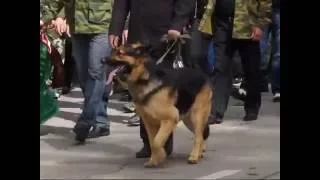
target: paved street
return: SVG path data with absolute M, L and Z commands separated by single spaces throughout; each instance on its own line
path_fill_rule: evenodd
M 139 150 L 142 144 L 139 134 L 139 127 L 129 127 L 122 123 L 122 120 L 132 116 L 122 112 L 122 103 L 115 99 L 110 100 L 110 106 L 108 109 L 109 116 L 111 120 L 111 136 L 89 140 L 85 146 L 74 146 L 74 136 L 71 130 L 75 123 L 74 122 L 79 115 L 83 100 L 80 92 L 78 88 L 69 95 L 60 98 L 61 112 L 55 117 L 47 121 L 40 131 L 48 133 L 40 137 L 40 179 L 82 179 L 280 179 L 280 107 L 279 103 L 272 103 L 271 93 L 267 93 L 263 94 L 263 103 L 259 120 L 249 123 L 240 122 L 244 112 L 242 106 L 231 106 L 237 103 L 232 99 L 223 124 L 211 126 L 211 134 L 207 142 L 207 151 L 203 160 L 198 165 L 191 165 L 187 164 L 187 159 L 192 146 L 192 134 L 180 123 L 174 135 L 174 151 L 172 156 L 168 158 L 164 168 L 154 169 L 147 169 L 143 168 L 143 164 L 147 159 L 135 159 L 135 152 Z

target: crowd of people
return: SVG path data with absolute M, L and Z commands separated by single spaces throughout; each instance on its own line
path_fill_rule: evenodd
M 108 102 L 109 96 L 115 93 L 121 93 L 121 98 L 127 101 L 124 108 L 131 112 L 136 111 L 126 87 L 118 86 L 122 80 L 116 77 L 112 83 L 106 83 L 107 78 L 114 73 L 114 69 L 106 65 L 103 60 L 115 48 L 122 44 L 139 42 L 146 43 L 152 46 L 157 46 L 162 36 L 166 34 L 177 38 L 183 34 L 189 34 L 191 38 L 183 47 L 182 55 L 184 66 L 197 69 L 204 72 L 211 78 L 214 89 L 213 107 L 209 117 L 209 124 L 218 124 L 223 122 L 224 115 L 228 106 L 229 97 L 231 96 L 244 102 L 243 106 L 245 111 L 244 121 L 253 121 L 258 119 L 261 102 L 261 92 L 268 92 L 270 83 L 274 102 L 280 102 L 280 0 L 263 0 L 251 1 L 229 0 L 92 0 L 40 0 L 40 29 L 51 26 L 52 30 L 47 34 L 54 34 L 55 37 L 49 36 L 54 45 L 59 51 L 64 62 L 64 81 L 59 89 L 59 94 L 66 94 L 70 92 L 76 78 L 84 96 L 84 104 L 82 112 L 73 130 L 76 135 L 76 140 L 81 141 L 87 139 L 110 135 L 110 120 L 107 115 Z M 143 121 L 135 114 L 134 116 L 125 121 L 130 125 L 140 125 L 140 136 L 143 142 L 143 148 L 136 154 L 137 158 L 150 157 L 150 147 Z M 167 155 L 172 154 L 173 136 L 172 133 L 165 146 Z M 172 56 L 167 56 L 164 68 L 172 68 Z M 166 50 L 166 45 L 162 51 L 151 54 L 158 60 Z

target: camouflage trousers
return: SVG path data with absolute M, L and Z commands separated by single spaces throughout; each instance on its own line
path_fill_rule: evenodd
M 60 38 L 55 38 L 57 39 L 53 39 L 52 42 L 53 46 L 57 49 L 61 56 L 63 63 L 65 59 L 65 40 Z
M 56 48 L 60 55 L 63 63 L 65 62 L 65 40 L 57 37 L 55 34 L 53 36 L 52 33 L 48 33 L 48 34 L 50 38 L 50 40 L 53 46 Z M 52 77 L 48 80 L 47 84 L 50 85 L 51 85 L 52 81 L 51 83 Z M 59 94 L 56 90 L 55 92 L 55 93 L 58 98 Z M 51 72 L 53 72 L 53 68 L 52 67 Z M 52 76 L 52 73 L 51 74 Z

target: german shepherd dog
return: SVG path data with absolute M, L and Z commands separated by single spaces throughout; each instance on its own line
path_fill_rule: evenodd
M 210 132 L 209 127 L 207 123 L 209 114 L 211 109 L 211 101 L 213 94 L 210 82 L 203 73 L 189 68 L 175 69 L 170 69 L 160 68 L 150 56 L 150 46 L 143 45 L 139 43 L 123 45 L 113 50 L 111 56 L 105 60 L 107 64 L 113 66 L 123 66 L 124 70 L 123 72 L 126 76 L 126 80 L 128 84 L 128 88 L 136 108 L 136 112 L 142 119 L 145 125 L 147 132 L 151 148 L 151 156 L 148 161 L 143 165 L 146 167 L 156 167 L 163 164 L 166 154 L 163 147 L 167 140 L 169 135 L 174 131 L 178 122 L 181 118 L 190 131 L 194 133 L 194 142 L 193 147 L 188 159 L 188 163 L 194 164 L 198 163 L 203 156 L 203 152 L 205 152 L 205 141 L 208 137 Z

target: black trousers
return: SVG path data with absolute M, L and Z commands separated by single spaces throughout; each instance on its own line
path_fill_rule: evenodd
M 208 68 L 207 66 L 209 65 L 208 58 L 208 50 L 210 42 L 212 38 L 213 37 L 207 36 L 198 30 L 199 22 L 199 20 L 195 20 L 195 21 L 192 27 L 190 48 L 189 52 L 188 61 L 192 62 L 194 68 L 199 69 L 208 74 L 212 73 L 213 72 L 208 72 Z
M 72 44 L 70 39 L 66 39 L 65 44 L 65 54 L 64 71 L 65 71 L 64 86 L 70 88 L 73 79 L 74 69 L 74 60 L 72 54 Z
M 210 40 L 211 42 L 213 37 L 206 35 L 198 30 L 199 22 L 200 21 L 195 21 L 195 23 L 193 24 L 191 36 L 192 38 L 190 46 L 190 53 L 189 55 L 190 61 L 194 62 L 194 67 L 204 72 L 209 76 L 211 77 L 212 76 L 212 72 L 208 71 L 209 62 L 208 59 L 208 49 L 210 44 Z M 214 108 L 211 108 L 211 110 L 210 115 L 214 116 Z M 214 100 L 212 100 L 212 105 L 214 102 Z
M 223 115 L 227 108 L 232 85 L 232 60 L 236 50 L 238 52 L 240 57 L 244 75 L 244 77 L 247 81 L 247 95 L 245 101 L 245 111 L 258 113 L 261 105 L 261 95 L 259 87 L 260 79 L 260 52 L 259 41 L 253 41 L 249 39 L 232 39 L 232 30 L 233 18 L 221 18 L 215 17 L 215 30 L 214 45 L 216 53 L 216 57 L 214 79 L 214 86 L 215 90 L 214 105 L 215 112 Z

